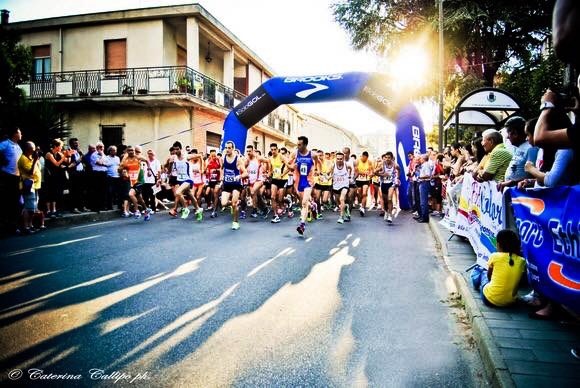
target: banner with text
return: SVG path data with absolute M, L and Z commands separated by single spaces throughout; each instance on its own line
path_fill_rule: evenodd
M 569 187 L 561 187 L 523 192 L 511 188 L 512 204 L 516 219 L 516 223 L 522 242 L 523 253 L 528 263 L 528 274 L 532 287 L 550 299 L 567 306 L 576 312 L 580 311 L 580 185 Z
M 487 267 L 487 261 L 490 254 L 496 252 L 496 236 L 499 231 L 503 229 L 503 208 L 502 193 L 497 190 L 495 181 L 480 183 L 475 181 L 471 175 L 466 174 L 463 179 L 457 210 L 454 233 L 468 238 L 477 256 L 477 263 L 483 266 Z

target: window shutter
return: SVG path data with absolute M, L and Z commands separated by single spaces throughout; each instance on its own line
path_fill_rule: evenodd
M 34 58 L 50 57 L 51 55 L 50 45 L 45 45 L 41 46 L 33 46 L 32 49 L 32 54 Z
M 126 69 L 126 39 L 119 39 L 117 40 L 109 40 L 105 41 L 105 68 L 107 71 L 117 69 Z

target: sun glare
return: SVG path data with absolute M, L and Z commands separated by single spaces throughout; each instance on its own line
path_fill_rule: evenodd
M 389 65 L 389 72 L 395 84 L 401 87 L 406 87 L 415 89 L 421 86 L 425 83 L 425 79 L 430 63 L 426 50 L 418 46 L 406 46 L 401 48 L 398 54 Z

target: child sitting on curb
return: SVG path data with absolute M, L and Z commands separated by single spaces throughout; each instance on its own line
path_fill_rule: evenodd
M 516 301 L 517 292 L 517 288 L 525 269 L 525 259 L 520 256 L 520 240 L 518 235 L 512 230 L 504 229 L 497 234 L 496 243 L 497 252 L 490 255 L 487 270 L 480 266 L 476 266 L 472 271 L 471 276 L 473 287 L 477 290 L 481 290 L 481 296 L 484 304 L 493 307 L 501 307 L 510 305 Z

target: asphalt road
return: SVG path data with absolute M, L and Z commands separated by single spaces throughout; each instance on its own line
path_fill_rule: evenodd
M 153 386 L 382 386 L 447 386 L 464 387 L 485 385 L 480 359 L 469 342 L 469 334 L 456 317 L 458 310 L 449 305 L 448 275 L 441 263 L 427 224 L 417 224 L 403 213 L 389 226 L 372 212 L 362 219 L 356 214 L 350 224 L 338 225 L 334 214 L 308 225 L 308 235 L 302 239 L 295 233 L 296 219 L 274 225 L 261 220 L 244 220 L 239 231 L 231 231 L 229 215 L 200 222 L 169 218 L 167 214 L 155 215 L 150 222 L 123 219 L 51 230 L 31 236 L 0 240 L 0 383 L 16 381 L 30 385 L 32 379 L 57 386 L 124 385 Z

